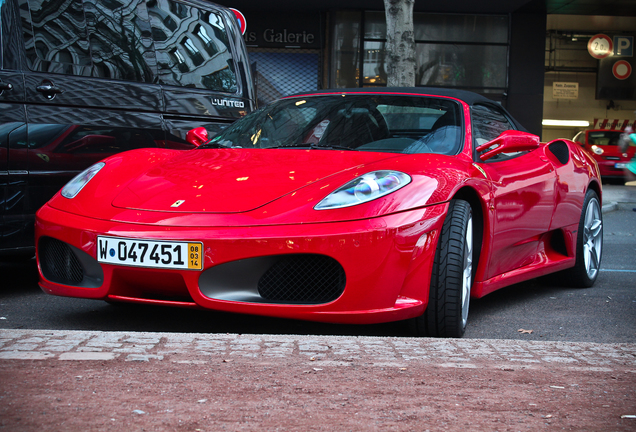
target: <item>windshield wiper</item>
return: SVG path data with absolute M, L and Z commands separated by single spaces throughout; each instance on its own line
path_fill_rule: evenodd
M 336 145 L 321 145 L 314 143 L 296 143 L 298 144 L 283 145 L 268 147 L 266 148 L 270 149 L 291 148 L 303 148 L 314 149 L 335 150 L 340 150 L 357 151 L 357 150 L 349 147 Z
M 200 149 L 207 149 L 214 148 L 218 149 L 223 148 L 221 149 L 237 148 L 241 148 L 241 146 L 230 146 L 215 142 L 208 142 L 204 144 L 203 144 L 198 147 Z

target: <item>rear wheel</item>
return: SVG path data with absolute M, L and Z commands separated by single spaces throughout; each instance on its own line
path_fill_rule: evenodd
M 578 228 L 576 251 L 576 262 L 574 267 L 565 271 L 568 280 L 573 287 L 591 287 L 597 278 L 599 273 L 602 254 L 603 233 L 602 212 L 598 195 L 591 189 L 587 191 Z
M 429 301 L 426 311 L 423 315 L 414 319 L 417 333 L 435 337 L 459 337 L 463 336 L 467 323 L 473 274 L 473 222 L 472 211 L 469 203 L 463 200 L 452 200 L 441 231 L 435 256 L 430 286 Z

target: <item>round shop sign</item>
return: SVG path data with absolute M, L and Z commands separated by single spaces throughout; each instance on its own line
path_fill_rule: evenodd
M 620 80 L 625 80 L 631 75 L 632 71 L 632 66 L 628 61 L 624 60 L 620 60 L 615 63 L 612 68 L 612 72 L 615 77 Z
M 241 33 L 245 35 L 247 25 L 246 22 L 245 16 L 238 10 L 233 8 L 229 8 L 234 14 L 235 15 L 240 28 Z
M 606 57 L 613 53 L 613 43 L 612 39 L 608 36 L 604 34 L 597 34 L 590 39 L 588 43 L 588 51 L 592 57 L 597 59 L 601 59 Z

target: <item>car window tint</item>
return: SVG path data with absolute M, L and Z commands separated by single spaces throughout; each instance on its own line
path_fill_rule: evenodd
M 277 148 L 281 147 L 350 149 L 362 151 L 404 153 L 433 153 L 455 155 L 461 150 L 463 132 L 460 106 L 455 101 L 426 97 L 377 96 L 357 95 L 344 97 L 328 95 L 303 98 L 289 98 L 271 104 L 235 123 L 211 141 L 211 145 L 219 145 L 250 148 Z
M 91 75 L 91 62 L 86 22 L 84 14 L 82 0 L 20 0 L 20 11 L 27 58 L 29 68 L 34 71 L 83 76 Z
M 124 3 L 117 0 L 86 0 L 85 5 L 86 17 L 89 24 L 89 35 L 92 58 L 94 64 L 93 76 L 114 79 L 152 83 L 157 76 L 155 55 L 153 45 L 149 19 L 144 0 L 139 0 Z
M 601 146 L 608 145 L 618 145 L 619 140 L 622 132 L 620 131 L 589 131 L 588 134 L 588 144 L 593 145 Z
M 221 15 L 211 11 L 206 11 L 172 0 L 151 0 L 148 4 L 148 11 L 152 28 L 151 32 L 154 42 L 158 63 L 159 81 L 163 84 L 236 93 L 238 87 L 224 21 Z

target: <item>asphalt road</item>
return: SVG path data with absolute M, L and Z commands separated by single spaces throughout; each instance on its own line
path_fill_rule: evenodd
M 466 338 L 503 339 L 613 343 L 636 341 L 636 212 L 632 211 L 633 205 L 621 204 L 618 209 L 604 215 L 604 247 L 601 273 L 594 287 L 587 289 L 564 288 L 554 276 L 526 282 L 500 290 L 481 299 L 472 301 Z M 37 285 L 37 273 L 35 260 L 15 263 L 0 262 L 0 329 L 38 329 L 207 333 L 402 336 L 411 336 L 405 323 L 393 323 L 365 326 L 324 324 L 221 313 L 209 311 L 195 311 L 172 308 L 130 305 L 114 306 L 101 301 L 57 297 L 44 294 Z

